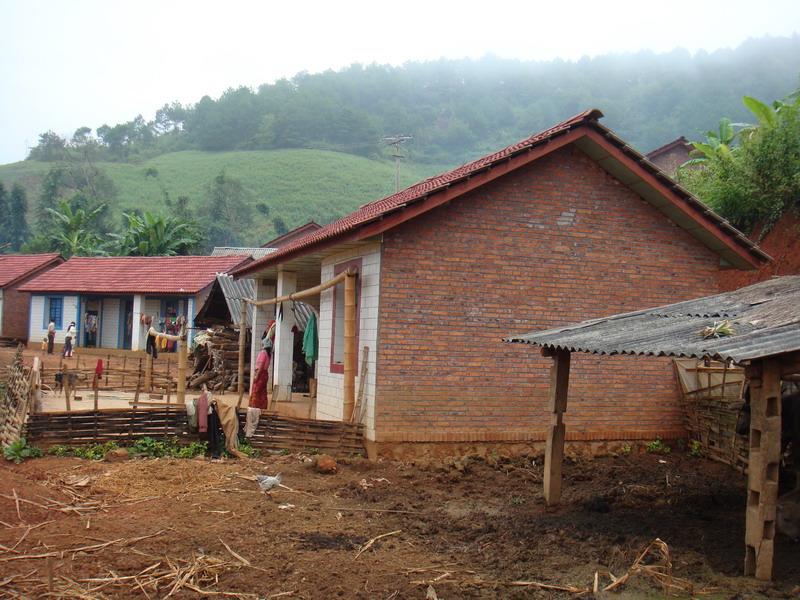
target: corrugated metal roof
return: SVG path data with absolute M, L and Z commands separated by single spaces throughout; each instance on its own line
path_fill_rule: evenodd
M 255 248 L 239 247 L 215 247 L 211 253 L 211 256 L 248 256 L 254 259 L 260 259 L 273 253 L 276 251 L 276 247 L 259 247 Z
M 223 293 L 233 322 L 238 322 L 240 318 L 241 304 L 241 298 L 255 298 L 255 281 L 252 279 L 242 279 L 236 280 L 231 276 L 224 274 L 217 274 L 217 280 Z M 252 328 L 254 307 L 248 304 L 247 317 L 247 326 Z
M 800 350 L 800 276 L 786 276 L 763 282 L 734 291 L 640 311 L 620 314 L 563 327 L 508 337 L 504 341 L 533 344 L 552 349 L 585 352 L 597 354 L 624 354 L 709 358 L 739 362 Z M 703 339 L 701 329 L 724 319 L 730 320 L 735 334 L 726 337 Z
M 255 298 L 255 281 L 251 279 L 235 279 L 231 276 L 226 274 L 218 274 L 217 278 L 223 293 L 233 322 L 239 322 L 242 298 Z M 310 316 L 315 310 L 309 305 L 298 301 L 294 303 L 295 318 L 298 328 L 304 331 Z M 254 307 L 248 304 L 247 319 L 247 326 L 252 328 Z M 285 310 L 292 310 L 292 302 L 285 302 Z

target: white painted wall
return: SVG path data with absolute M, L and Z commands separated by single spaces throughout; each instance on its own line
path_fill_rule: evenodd
M 375 401 L 376 359 L 379 299 L 380 265 L 380 243 L 377 242 L 358 248 L 332 255 L 323 260 L 320 280 L 324 282 L 334 277 L 334 268 L 336 264 L 362 257 L 362 264 L 359 280 L 361 289 L 359 335 L 357 352 L 358 368 L 359 372 L 356 378 L 356 391 L 358 391 L 362 374 L 360 365 L 364 345 L 369 348 L 367 375 L 365 389 L 366 415 L 364 420 L 366 437 L 371 440 L 375 440 Z M 322 292 L 320 299 L 319 342 L 319 359 L 317 365 L 318 390 L 316 418 L 341 421 L 343 410 L 343 375 L 330 372 L 331 342 L 332 344 L 333 288 Z
M 102 302 L 101 327 L 101 331 L 100 346 L 104 348 L 118 348 L 119 344 L 119 333 L 121 313 L 121 302 L 119 298 L 104 298 Z
M 294 334 L 292 330 L 296 323 L 294 315 L 287 302 L 281 312 L 281 316 L 276 325 L 276 330 L 273 363 L 273 391 L 276 401 L 290 401 L 292 392 L 293 365 Z M 288 295 L 296 291 L 297 275 L 293 272 L 280 271 L 278 274 L 276 295 L 279 297 Z
M 47 334 L 47 323 L 43 323 L 44 319 L 45 295 L 32 295 L 31 300 L 31 306 L 29 324 L 29 340 L 33 343 L 40 343 Z M 55 343 L 64 343 L 64 335 L 69 324 L 72 321 L 78 322 L 77 314 L 78 310 L 78 296 L 63 296 L 62 328 L 56 330 Z

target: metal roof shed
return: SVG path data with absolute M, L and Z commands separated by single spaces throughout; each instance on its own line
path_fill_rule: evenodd
M 544 492 L 548 505 L 560 502 L 565 429 L 562 413 L 566 412 L 571 352 L 613 355 L 618 354 L 708 358 L 736 363 L 745 367 L 751 390 L 751 417 L 745 545 L 744 574 L 769 581 L 772 575 L 781 434 L 781 378 L 800 372 L 800 276 L 788 276 L 774 279 L 734 291 L 636 312 L 624 313 L 549 330 L 508 337 L 504 341 L 539 345 L 544 356 L 552 357 L 549 410 L 553 413 L 546 446 Z M 733 335 L 704 339 L 701 330 L 727 319 L 733 328 Z

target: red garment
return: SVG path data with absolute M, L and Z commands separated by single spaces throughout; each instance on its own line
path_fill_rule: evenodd
M 203 433 L 208 431 L 208 395 L 206 392 L 202 392 L 197 401 L 196 409 L 198 421 L 198 432 Z
M 103 376 L 104 369 L 104 364 L 102 359 L 98 359 L 96 364 L 95 373 L 98 378 Z
M 250 395 L 248 406 L 252 408 L 258 408 L 262 410 L 266 409 L 268 405 L 268 395 L 267 388 L 269 372 L 269 355 L 266 351 L 262 350 L 259 354 L 256 362 L 257 372 Z

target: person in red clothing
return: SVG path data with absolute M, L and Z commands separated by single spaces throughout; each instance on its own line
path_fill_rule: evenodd
M 267 392 L 269 373 L 269 367 L 271 359 L 272 339 L 274 336 L 274 323 L 272 323 L 266 334 L 262 339 L 262 348 L 258 355 L 256 360 L 253 384 L 249 400 L 249 407 L 264 410 L 268 408 L 268 392 Z

